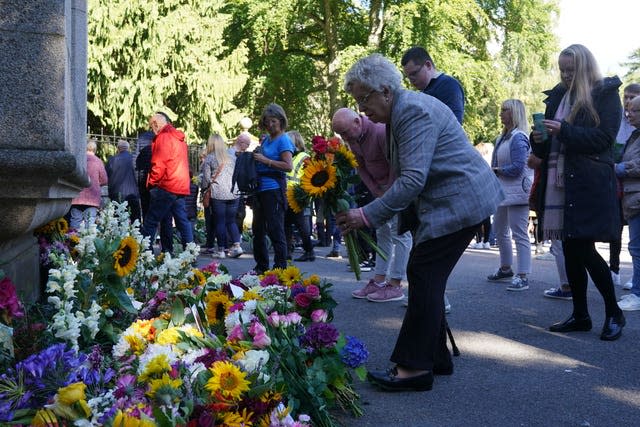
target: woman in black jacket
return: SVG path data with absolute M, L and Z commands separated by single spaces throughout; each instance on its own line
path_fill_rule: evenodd
M 594 242 L 615 240 L 620 218 L 617 201 L 612 149 L 621 119 L 621 105 L 618 92 L 621 81 L 616 77 L 603 79 L 592 53 L 584 46 L 577 44 L 568 47 L 560 53 L 558 61 L 562 82 L 547 92 L 545 119 L 543 124 L 546 135 L 538 130 L 532 131 L 532 148 L 535 155 L 543 160 L 540 183 L 538 187 L 537 207 L 542 216 L 544 239 L 561 239 L 563 243 L 567 275 L 573 291 L 573 313 L 565 321 L 554 324 L 549 329 L 554 332 L 589 331 L 592 327 L 587 305 L 587 293 L 588 273 L 604 299 L 606 316 L 601 335 L 601 340 L 615 340 L 620 337 L 625 319 L 616 302 L 615 292 L 608 266 L 596 250 Z

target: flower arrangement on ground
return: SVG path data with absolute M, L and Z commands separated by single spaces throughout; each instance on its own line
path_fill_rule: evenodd
M 315 276 L 306 277 L 295 267 L 268 271 L 263 275 L 245 274 L 233 279 L 222 265 L 212 263 L 200 269 L 193 268 L 189 249 L 175 259 L 168 257 L 158 260 L 141 249 L 147 246 L 135 228 L 115 219 L 124 213 L 115 205 L 104 211 L 95 228 L 78 232 L 77 254 L 69 256 L 52 270 L 49 286 L 50 302 L 56 309 L 50 323 L 52 338 L 58 341 L 12 366 L 0 375 L 0 423 L 33 425 L 126 426 L 328 426 L 336 425 L 329 409 L 339 407 L 359 415 L 358 395 L 352 389 L 352 373 L 363 379 L 367 350 L 356 338 L 342 336 L 330 322 L 336 303 L 330 295 L 331 284 Z M 114 283 L 125 292 L 115 299 L 103 286 Z
M 358 166 L 355 156 L 344 142 L 338 137 L 325 138 L 321 136 L 313 136 L 312 141 L 312 155 L 303 162 L 303 174 L 300 183 L 287 187 L 287 200 L 289 205 L 294 212 L 299 212 L 314 199 L 322 199 L 326 216 L 347 210 L 354 202 L 353 197 L 348 191 L 350 185 L 357 183 L 360 179 L 354 170 Z M 364 257 L 358 244 L 356 233 L 360 236 L 386 260 L 386 255 L 379 250 L 369 235 L 362 230 L 358 230 L 344 235 L 345 243 L 351 268 L 359 281 L 360 277 L 360 262 Z

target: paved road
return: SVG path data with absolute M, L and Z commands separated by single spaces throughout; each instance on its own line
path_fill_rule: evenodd
M 545 330 L 550 324 L 563 319 L 571 313 L 571 302 L 542 298 L 543 289 L 558 285 L 554 262 L 534 259 L 529 291 L 506 292 L 506 285 L 487 282 L 485 278 L 498 267 L 498 251 L 468 249 L 450 277 L 447 293 L 453 308 L 448 320 L 462 355 L 454 359 L 455 372 L 452 376 L 436 377 L 433 390 L 428 392 L 384 393 L 366 383 L 356 383 L 356 389 L 361 394 L 365 415 L 360 418 L 339 415 L 339 421 L 346 427 L 375 426 L 612 426 L 640 426 L 640 312 L 626 312 L 627 325 L 619 341 L 605 342 L 598 339 L 604 317 L 604 307 L 595 287 L 589 284 L 589 305 L 594 327 L 593 331 L 568 334 L 554 334 Z M 302 271 L 319 274 L 334 284 L 334 297 L 338 302 L 334 322 L 343 333 L 360 337 L 371 352 L 367 368 L 375 370 L 385 369 L 404 314 L 402 302 L 376 303 L 353 299 L 349 293 L 361 285 L 347 269 L 347 261 L 320 257 L 313 263 L 297 263 Z M 233 275 L 243 272 L 255 265 L 250 254 L 224 263 Z M 622 256 L 622 282 L 629 280 L 631 273 L 630 259 L 625 249 Z M 316 248 L 319 255 L 325 255 L 330 248 Z M 608 257 L 607 244 L 598 247 Z M 628 292 L 617 287 L 617 297 Z M 200 265 L 211 260 L 201 256 Z M 363 279 L 368 279 L 371 273 L 363 273 Z

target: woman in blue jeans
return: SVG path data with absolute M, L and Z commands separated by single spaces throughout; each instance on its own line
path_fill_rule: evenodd
M 211 187 L 211 203 L 210 207 L 215 225 L 215 233 L 218 246 L 218 250 L 214 253 L 214 257 L 221 258 L 226 256 L 225 251 L 227 249 L 230 257 L 239 257 L 243 252 L 240 246 L 240 233 L 235 219 L 238 206 L 239 196 L 231 191 L 233 173 L 235 165 L 235 158 L 229 155 L 224 139 L 218 133 L 209 137 L 208 145 L 211 149 L 203 164 L 203 188 Z M 227 236 L 231 237 L 233 246 L 229 248 Z
M 630 103 L 628 111 L 628 117 L 630 124 L 636 128 L 626 142 L 621 162 L 617 164 L 615 168 L 617 177 L 621 180 L 623 194 L 622 201 L 623 214 L 629 225 L 629 240 L 628 249 L 632 258 L 633 270 L 631 293 L 622 297 L 617 305 L 624 311 L 633 311 L 640 310 L 640 96 L 636 96 Z
M 260 124 L 267 132 L 261 143 L 260 147 L 254 151 L 254 159 L 256 160 L 259 183 L 258 193 L 252 199 L 253 221 L 252 226 L 254 259 L 257 263 L 253 270 L 260 274 L 269 269 L 269 256 L 266 238 L 268 234 L 274 251 L 274 268 L 285 268 L 287 264 L 287 248 L 284 228 L 286 207 L 286 180 L 285 173 L 292 170 L 292 155 L 295 150 L 293 142 L 285 132 L 287 124 L 287 117 L 282 107 L 276 104 L 269 104 L 264 110 L 261 117 Z

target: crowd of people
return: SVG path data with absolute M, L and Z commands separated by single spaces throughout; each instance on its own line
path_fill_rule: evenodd
M 405 316 L 391 358 L 394 366 L 383 372 L 369 372 L 369 379 L 384 390 L 431 390 L 434 375 L 451 375 L 453 364 L 447 342 L 445 314 L 452 308 L 445 293 L 449 275 L 467 248 L 488 249 L 493 235 L 499 251 L 499 266 L 487 281 L 508 281 L 507 291 L 527 291 L 532 267 L 531 217 L 535 218 L 536 253 L 543 242 L 550 242 L 560 285 L 544 291 L 544 297 L 572 300 L 573 309 L 566 319 L 549 326 L 549 331 L 563 333 L 593 329 L 587 303 L 587 284 L 590 276 L 605 304 L 605 321 L 599 338 L 608 342 L 619 338 L 626 323 L 623 311 L 640 309 L 640 84 L 626 85 L 622 105 L 618 92 L 622 82 L 616 77 L 603 77 L 591 52 L 579 43 L 563 49 L 558 58 L 560 82 L 545 93 L 545 112 L 531 125 L 524 103 L 518 99 L 503 100 L 500 110 L 501 131 L 493 144 L 486 143 L 473 147 L 463 129 L 465 96 L 461 82 L 437 69 L 434 60 L 422 46 L 407 50 L 398 66 L 378 53 L 358 60 L 345 75 L 344 88 L 359 109 L 339 108 L 332 117 L 331 129 L 347 143 L 357 159 L 362 194 L 358 206 L 325 219 L 320 205 L 310 205 L 296 213 L 287 206 L 286 188 L 300 181 L 309 143 L 298 131 L 289 130 L 286 112 L 278 103 L 265 106 L 258 124 L 264 133 L 256 143 L 248 132 L 242 132 L 229 148 L 220 134 L 211 134 L 201 160 L 199 179 L 194 179 L 189 166 L 185 136 L 162 111 L 149 118 L 151 133 L 134 161 L 126 141 L 118 141 L 118 153 L 104 165 L 95 155 L 95 142 L 87 145 L 87 168 L 92 184 L 73 201 L 70 213 L 72 228 L 95 221 L 100 186 L 108 183 L 110 199 L 128 202 L 134 219 L 142 220 L 141 231 L 153 241 L 159 228 L 161 250 L 171 252 L 174 223 L 183 245 L 193 240 L 198 193 L 204 209 L 206 237 L 201 251 L 217 258 L 238 257 L 244 253 L 241 243 L 246 207 L 252 209 L 251 242 L 256 274 L 275 268 L 285 268 L 290 262 L 314 262 L 318 245 L 332 247 L 326 257 L 340 257 L 340 236 L 358 228 L 368 228 L 388 259 L 362 259 L 362 270 L 374 273 L 352 296 L 374 302 L 405 300 L 402 280 L 408 281 Z M 234 189 L 234 171 L 238 157 L 248 150 L 255 161 L 258 185 L 250 196 Z M 619 259 L 623 224 L 629 224 L 629 252 L 632 258 L 634 276 L 623 286 L 632 292 L 617 301 L 614 285 L 620 285 Z M 595 242 L 610 242 L 609 263 L 597 252 Z M 303 248 L 301 256 L 292 257 L 297 243 Z M 405 88 L 402 75 L 416 90 Z M 316 240 L 313 234 L 313 216 L 316 220 Z

